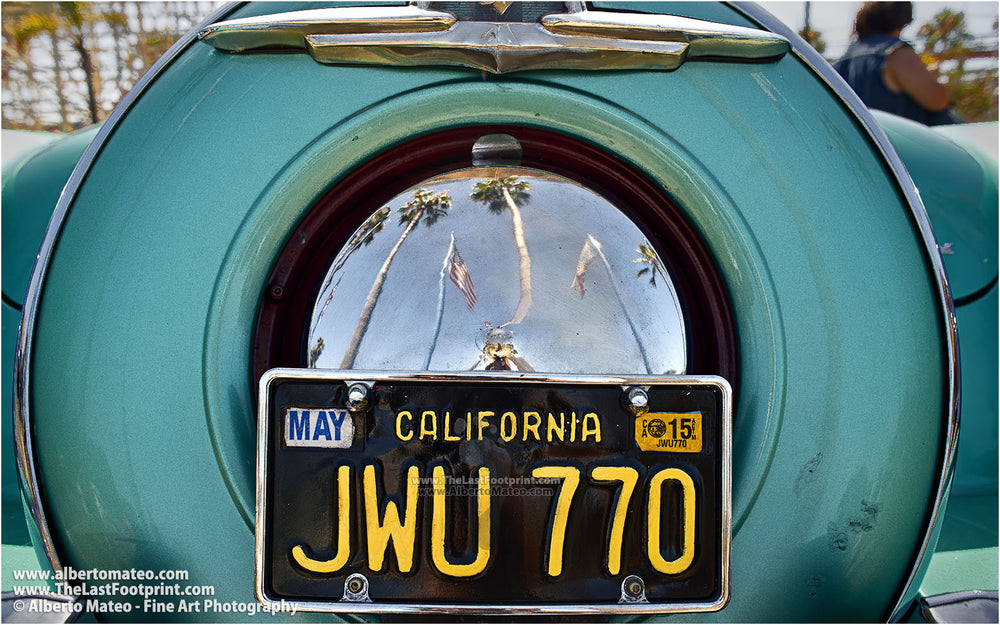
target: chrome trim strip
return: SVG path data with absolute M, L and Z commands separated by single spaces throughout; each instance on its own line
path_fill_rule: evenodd
M 674 70 L 689 58 L 770 62 L 782 56 L 790 49 L 787 39 L 763 31 L 668 15 L 579 10 L 579 3 L 570 3 L 570 12 L 546 15 L 538 22 L 462 22 L 452 14 L 414 6 L 333 8 L 275 14 L 213 24 L 200 32 L 199 39 L 225 52 L 243 52 L 266 48 L 304 48 L 317 62 L 408 66 L 437 65 L 462 66 L 497 74 L 532 69 L 567 69 L 590 70 L 634 69 Z
M 651 614 L 719 611 L 728 603 L 730 596 L 730 556 L 732 533 L 732 391 L 729 382 L 722 377 L 691 375 L 663 376 L 653 375 L 629 376 L 541 374 L 494 371 L 479 371 L 472 373 L 396 372 L 355 370 L 279 369 L 268 370 L 260 379 L 258 401 L 257 470 L 255 533 L 255 569 L 254 582 L 256 598 L 265 608 L 311 612 L 364 613 L 420 613 L 440 615 L 460 613 L 483 615 L 596 614 Z M 466 382 L 508 384 L 596 384 L 612 386 L 642 386 L 652 384 L 698 384 L 715 386 L 720 390 L 722 401 L 721 425 L 722 464 L 721 593 L 717 601 L 712 602 L 677 604 L 623 603 L 550 605 L 539 604 L 401 604 L 275 600 L 268 596 L 264 584 L 264 548 L 266 452 L 269 442 L 269 387 L 278 379 L 342 381 L 348 384 L 359 381 L 400 382 Z
M 42 487 L 38 478 L 32 444 L 32 427 L 30 415 L 30 391 L 31 351 L 42 289 L 56 243 L 74 197 L 102 146 L 126 112 L 152 81 L 196 38 L 200 28 L 216 21 L 234 8 L 237 3 L 230 3 L 216 10 L 196 28 L 177 41 L 139 80 L 109 116 L 74 168 L 58 199 L 36 259 L 25 300 L 17 339 L 14 369 L 13 398 L 13 413 L 17 462 L 22 478 L 22 489 L 26 491 L 29 506 L 49 563 L 56 572 L 62 568 L 41 500 Z
M 960 418 L 960 366 L 956 319 L 951 292 L 940 251 L 929 220 L 916 187 L 885 133 L 860 99 L 841 77 L 821 55 L 786 25 L 754 2 L 735 2 L 731 5 L 745 16 L 769 30 L 785 37 L 791 42 L 793 53 L 816 73 L 850 110 L 886 161 L 911 209 L 911 215 L 923 240 L 937 287 L 948 356 L 948 388 L 949 402 L 947 420 L 945 424 L 945 448 L 935 500 L 927 528 L 907 581 L 888 619 L 894 621 L 901 617 L 905 596 L 921 581 L 915 578 L 930 554 L 935 533 L 934 529 L 942 517 L 954 470 Z
M 455 25 L 456 19 L 452 14 L 410 6 L 360 6 L 307 10 L 265 15 L 214 23 L 202 29 L 198 35 L 198 39 L 226 52 L 243 52 L 263 47 L 281 47 L 304 48 L 306 38 L 318 35 L 366 35 L 392 33 L 437 33 L 445 31 Z

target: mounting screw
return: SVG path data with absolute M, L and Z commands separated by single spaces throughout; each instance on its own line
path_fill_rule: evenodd
M 347 407 L 350 412 L 357 412 L 362 410 L 367 406 L 368 402 L 369 387 L 363 383 L 354 383 L 349 386 L 347 394 Z
M 636 417 L 646 413 L 649 409 L 648 402 L 649 404 L 648 396 L 645 390 L 639 387 L 630 387 L 627 392 L 627 407 Z
M 352 593 L 360 593 L 364 588 L 364 584 L 363 580 L 357 577 L 353 577 L 347 581 L 347 586 L 348 590 Z
M 369 595 L 369 583 L 366 577 L 361 574 L 356 573 L 349 576 L 345 583 L 342 601 L 360 603 L 360 602 L 371 603 Z
M 630 575 L 623 580 L 621 588 L 622 594 L 619 603 L 648 603 L 645 593 L 645 582 L 638 576 L 634 575 Z
M 630 596 L 635 597 L 639 597 L 642 593 L 643 589 L 643 585 L 641 581 L 637 578 L 633 578 L 626 586 L 626 591 Z

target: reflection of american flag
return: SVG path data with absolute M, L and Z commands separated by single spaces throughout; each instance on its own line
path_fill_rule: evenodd
M 581 298 L 585 295 L 586 289 L 584 280 L 586 272 L 596 256 L 596 252 L 589 236 L 582 249 L 579 257 L 575 276 L 570 289 L 577 290 L 580 294 Z
M 449 276 L 452 281 L 465 296 L 468 309 L 472 311 L 477 301 L 477 298 L 472 280 L 467 267 L 456 246 L 453 245 L 448 265 Z

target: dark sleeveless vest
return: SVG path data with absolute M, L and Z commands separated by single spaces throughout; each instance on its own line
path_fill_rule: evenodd
M 869 108 L 881 110 L 914 120 L 929 125 L 955 123 L 947 111 L 933 112 L 923 108 L 907 94 L 893 92 L 885 84 L 882 74 L 886 58 L 900 46 L 910 46 L 899 38 L 881 34 L 873 34 L 863 39 L 853 42 L 842 58 L 834 64 L 835 68 Z

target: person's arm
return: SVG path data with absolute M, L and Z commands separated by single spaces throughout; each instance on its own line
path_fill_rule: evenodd
M 949 107 L 950 101 L 950 91 L 947 85 L 938 82 L 938 73 L 927 68 L 913 49 L 907 45 L 901 45 L 887 57 L 884 69 L 884 76 L 887 86 L 893 91 L 906 93 L 923 108 L 930 111 L 941 111 Z

